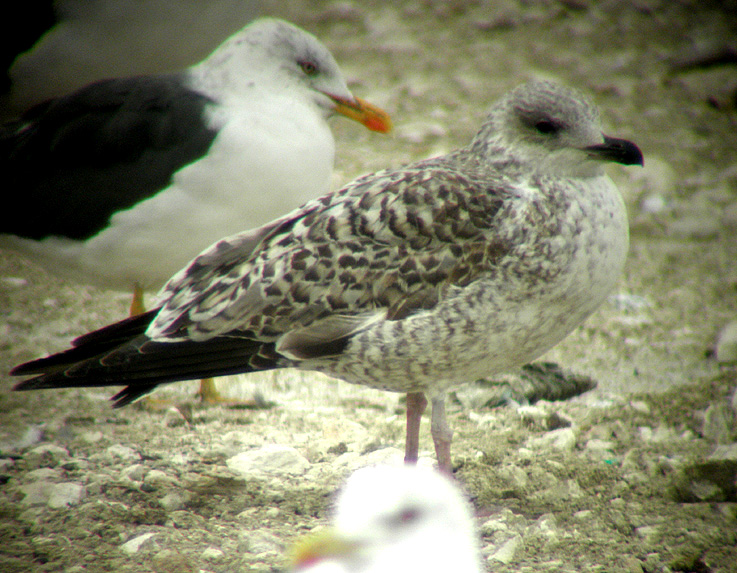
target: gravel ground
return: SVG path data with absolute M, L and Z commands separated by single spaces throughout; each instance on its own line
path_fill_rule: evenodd
M 340 120 L 333 123 L 339 146 L 335 185 L 363 173 L 445 152 L 469 141 L 489 102 L 530 77 L 548 77 L 587 90 L 601 106 L 607 133 L 635 141 L 646 153 L 644 169 L 610 168 L 625 195 L 632 226 L 631 255 L 615 295 L 592 317 L 543 359 L 565 368 L 553 377 L 553 388 L 587 376 L 597 387 L 567 401 L 540 400 L 520 405 L 519 377 L 502 378 L 503 386 L 478 383 L 458 390 L 449 404 L 455 474 L 476 507 L 483 552 L 488 571 L 737 572 L 737 224 L 737 3 L 690 0 L 444 2 L 427 1 L 397 5 L 382 2 L 284 3 L 269 11 L 317 33 L 333 51 L 358 95 L 386 108 L 397 122 L 394 136 L 382 137 Z M 262 397 L 262 409 L 203 408 L 192 399 L 196 383 L 177 384 L 156 394 L 171 404 L 158 410 L 138 405 L 115 411 L 109 407 L 110 389 L 11 394 L 12 379 L 0 373 L 0 571 L 94 572 L 280 571 L 286 567 L 285 552 L 292 540 L 326 523 L 334 490 L 354 467 L 400 457 L 404 434 L 403 398 L 302 372 L 234 377 L 219 384 L 232 398 Z M 129 297 L 60 281 L 10 253 L 0 251 L 0 370 L 65 347 L 71 338 L 125 316 Z M 423 464 L 433 461 L 428 420 L 422 420 Z

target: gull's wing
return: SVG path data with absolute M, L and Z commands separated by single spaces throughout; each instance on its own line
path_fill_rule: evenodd
M 348 336 L 380 315 L 396 320 L 422 309 L 431 309 L 452 286 L 464 286 L 493 265 L 509 248 L 495 233 L 498 214 L 505 192 L 478 185 L 475 181 L 441 163 L 430 161 L 396 171 L 387 171 L 360 179 L 341 191 L 316 200 L 269 226 L 254 249 L 254 232 L 225 239 L 200 256 L 165 287 L 162 299 L 167 301 L 146 334 L 155 341 L 206 340 L 234 334 L 268 342 L 282 339 L 278 346 L 294 356 L 314 355 L 299 343 L 325 343 Z
M 75 93 L 48 101 L 33 108 L 21 119 L 3 127 L 0 136 L 0 170 L 6 191 L 14 197 L 0 216 L 0 232 L 33 239 L 40 239 L 52 235 L 84 240 L 104 228 L 113 214 L 157 193 L 168 186 L 175 172 L 205 154 L 218 133 L 206 125 L 204 109 L 213 100 L 187 87 L 183 75 L 165 75 L 104 80 L 91 84 Z

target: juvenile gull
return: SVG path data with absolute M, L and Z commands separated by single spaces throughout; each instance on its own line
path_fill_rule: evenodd
M 143 311 L 143 290 L 160 289 L 169 277 L 219 238 L 266 223 L 308 200 L 328 192 L 334 159 L 334 140 L 326 120 L 336 112 L 359 121 L 371 129 L 384 132 L 391 128 L 387 114 L 352 95 L 332 55 L 315 37 L 287 22 L 262 18 L 232 36 L 201 63 L 178 74 L 111 79 L 94 83 L 72 94 L 40 105 L 0 134 L 0 173 L 7 193 L 14 197 L 0 213 L 0 248 L 16 250 L 61 276 L 107 288 L 135 291 L 132 314 Z
M 78 338 L 70 350 L 17 367 L 13 375 L 39 375 L 16 385 L 17 390 L 83 386 L 127 385 L 113 399 L 121 407 L 160 384 L 199 377 L 285 367 L 320 371 L 350 382 L 408 394 L 405 460 L 417 460 L 419 424 L 428 397 L 432 402 L 431 431 L 440 468 L 449 472 L 451 434 L 445 416 L 445 394 L 453 386 L 524 365 L 555 345 L 597 308 L 614 286 L 623 267 L 628 246 L 628 225 L 622 197 L 603 171 L 604 163 L 642 164 L 642 154 L 634 143 L 602 135 L 597 109 L 580 93 L 549 82 L 533 82 L 514 89 L 492 108 L 488 118 L 469 145 L 450 154 L 363 177 L 336 192 L 313 201 L 262 228 L 220 240 L 172 278 L 162 291 L 160 308 Z
M 477 534 L 470 504 L 455 482 L 439 472 L 418 466 L 377 466 L 363 468 L 352 474 L 338 496 L 331 526 L 298 542 L 294 548 L 292 558 L 294 571 L 309 573 L 402 573 L 413 571 L 432 572 L 476 573 L 481 571 Z

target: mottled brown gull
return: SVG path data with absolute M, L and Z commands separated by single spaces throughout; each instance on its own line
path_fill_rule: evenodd
M 445 394 L 452 386 L 524 365 L 556 344 L 598 307 L 617 282 L 628 249 L 628 225 L 622 197 L 603 171 L 604 163 L 642 164 L 642 154 L 634 143 L 602 135 L 598 111 L 581 93 L 550 82 L 532 82 L 514 89 L 497 103 L 470 144 L 448 155 L 369 175 L 311 202 L 264 227 L 220 240 L 172 278 L 162 291 L 160 308 L 78 338 L 70 350 L 17 367 L 13 375 L 39 375 L 16 385 L 16 390 L 84 386 L 126 385 L 114 398 L 116 406 L 124 405 L 162 383 L 255 370 L 292 367 L 323 372 L 353 383 L 408 394 L 405 460 L 417 460 L 419 424 L 428 397 L 432 402 L 431 431 L 440 468 L 449 472 L 451 431 L 445 418 Z

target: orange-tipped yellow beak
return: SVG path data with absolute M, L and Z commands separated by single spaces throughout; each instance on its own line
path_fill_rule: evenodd
M 392 127 L 392 123 L 388 114 L 383 110 L 359 98 L 355 98 L 351 101 L 328 94 L 336 104 L 335 111 L 362 124 L 370 130 L 382 133 L 387 133 L 391 131 Z
M 343 538 L 333 528 L 326 528 L 313 534 L 309 534 L 294 545 L 290 553 L 290 564 L 293 571 L 298 571 L 320 562 L 348 556 L 355 553 L 357 549 L 357 545 Z

